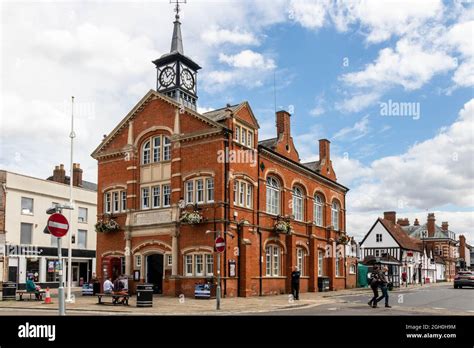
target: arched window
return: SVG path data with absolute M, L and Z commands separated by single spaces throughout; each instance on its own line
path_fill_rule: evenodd
M 169 161 L 171 158 L 171 140 L 169 137 L 162 135 L 157 135 L 149 138 L 144 142 L 142 150 L 142 158 L 141 162 L 143 166 L 144 165 L 152 163 L 158 163 L 162 161 Z
M 267 213 L 271 214 L 276 215 L 280 214 L 280 185 L 277 179 L 273 177 L 268 177 L 266 184 L 266 209 Z
M 314 223 L 318 226 L 323 226 L 323 207 L 324 201 L 320 194 L 316 194 L 314 198 Z
M 149 164 L 150 162 L 150 140 L 146 141 L 143 146 L 142 157 L 142 164 Z
M 163 156 L 163 160 L 166 161 L 170 160 L 171 158 L 171 142 L 170 138 L 165 136 L 164 139 L 163 144 L 164 142 Z
M 161 159 L 161 137 L 159 136 L 154 138 L 153 139 L 153 162 L 159 162 Z
M 293 211 L 294 219 L 298 221 L 303 221 L 303 204 L 304 200 L 303 199 L 303 193 L 300 187 L 294 187 L 293 190 Z
M 333 201 L 332 206 L 332 223 L 334 230 L 338 231 L 339 230 L 339 226 L 340 220 L 339 222 L 340 211 L 340 207 L 338 202 L 337 201 Z

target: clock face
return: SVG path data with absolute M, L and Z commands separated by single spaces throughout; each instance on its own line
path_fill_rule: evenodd
M 166 67 L 166 68 L 162 70 L 160 74 L 159 79 L 161 86 L 166 87 L 170 86 L 174 81 L 176 75 L 174 69 L 170 67 Z
M 194 78 L 192 73 L 188 69 L 184 69 L 181 74 L 181 79 L 183 86 L 189 90 L 191 90 L 194 86 Z

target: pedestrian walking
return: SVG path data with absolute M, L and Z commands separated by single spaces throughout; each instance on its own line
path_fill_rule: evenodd
M 378 299 L 377 297 L 376 303 L 380 302 L 383 299 L 385 299 L 385 307 L 388 308 L 392 308 L 389 304 L 388 285 L 389 282 L 385 273 L 389 271 L 387 267 L 382 267 L 382 269 L 378 271 L 377 275 L 378 273 L 379 286 L 382 292 L 382 297 L 381 295 Z
M 369 285 L 373 292 L 373 296 L 368 303 L 368 305 L 374 308 L 377 308 L 377 301 L 376 301 L 379 296 L 378 288 L 379 286 L 378 275 L 379 267 L 378 265 L 374 265 L 373 270 L 371 273 L 369 280 Z
M 300 278 L 301 274 L 297 266 L 296 267 L 295 265 L 294 270 L 291 274 L 291 290 L 293 297 L 295 300 L 299 300 L 299 292 Z

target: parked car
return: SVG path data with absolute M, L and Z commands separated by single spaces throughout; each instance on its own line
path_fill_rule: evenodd
M 461 271 L 455 276 L 454 281 L 454 289 L 461 288 L 464 286 L 469 286 L 474 287 L 474 272 L 468 271 Z

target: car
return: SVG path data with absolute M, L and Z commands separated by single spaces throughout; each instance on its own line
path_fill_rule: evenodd
M 464 286 L 469 286 L 474 287 L 474 272 L 470 271 L 461 271 L 455 276 L 454 281 L 454 289 L 461 288 Z

